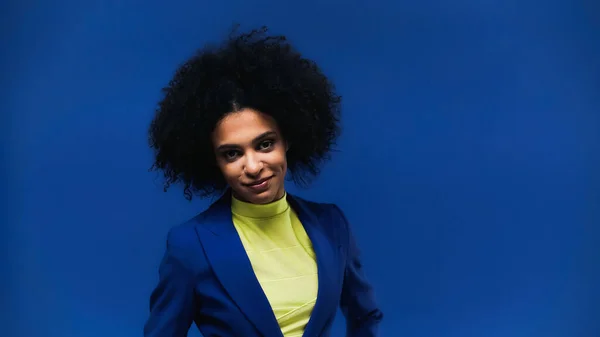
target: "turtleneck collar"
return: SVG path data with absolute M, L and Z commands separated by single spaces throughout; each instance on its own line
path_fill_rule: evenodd
M 255 218 L 266 218 L 275 216 L 283 213 L 289 209 L 289 204 L 287 200 L 287 193 L 285 193 L 283 197 L 273 202 L 266 204 L 254 204 L 242 201 L 236 198 L 232 195 L 232 201 L 231 206 L 232 212 L 238 215 L 246 217 Z

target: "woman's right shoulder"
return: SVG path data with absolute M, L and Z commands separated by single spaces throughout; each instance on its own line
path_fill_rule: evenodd
M 207 263 L 203 258 L 203 250 L 200 238 L 201 233 L 198 229 L 200 223 L 196 216 L 182 223 L 172 226 L 167 232 L 166 245 L 167 253 L 172 261 L 176 261 L 187 269 L 191 271 L 194 275 L 201 274 L 206 270 Z
M 167 241 L 169 245 L 183 246 L 196 245 L 198 242 L 198 233 L 197 228 L 202 222 L 203 217 L 204 219 L 205 212 L 202 212 L 194 217 L 173 226 L 167 231 Z

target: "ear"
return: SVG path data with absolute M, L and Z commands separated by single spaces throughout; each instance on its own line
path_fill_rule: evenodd
M 290 148 L 290 143 L 288 142 L 286 142 L 286 152 L 288 152 Z

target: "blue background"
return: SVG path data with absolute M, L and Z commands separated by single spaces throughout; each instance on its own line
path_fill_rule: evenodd
M 160 176 L 147 171 L 151 163 L 146 131 L 160 93 L 178 65 L 206 42 L 221 39 L 235 20 L 245 28 L 268 24 L 274 33 L 285 33 L 302 52 L 319 62 L 344 96 L 344 132 L 334 157 L 310 190 L 289 189 L 309 199 L 339 203 L 352 222 L 364 255 L 364 264 L 386 315 L 381 336 L 545 336 L 599 336 L 600 117 L 600 7 L 592 1 L 430 1 L 242 1 L 207 2 L 195 1 L 61 1 L 50 2 L 10 1 L 3 3 L 2 98 L 4 203 L 2 288 L 5 308 L 0 336 L 54 337 L 139 336 L 148 313 L 148 297 L 155 283 L 168 229 L 204 209 L 209 201 L 183 199 L 180 188 L 163 194 Z M 334 337 L 344 333 L 342 316 L 335 322 Z

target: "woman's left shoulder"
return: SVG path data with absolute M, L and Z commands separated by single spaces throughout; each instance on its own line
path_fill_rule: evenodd
M 295 204 L 312 212 L 317 212 L 330 211 L 337 206 L 332 203 L 312 200 L 302 197 L 296 195 L 288 194 L 288 200 L 292 201 L 294 205 Z
M 335 203 L 329 202 L 323 202 L 308 200 L 297 196 L 293 196 L 294 201 L 300 205 L 303 208 L 309 211 L 317 217 L 318 219 L 327 221 L 328 222 L 336 222 L 341 223 L 343 227 L 347 226 L 347 220 L 345 215 L 341 208 Z

